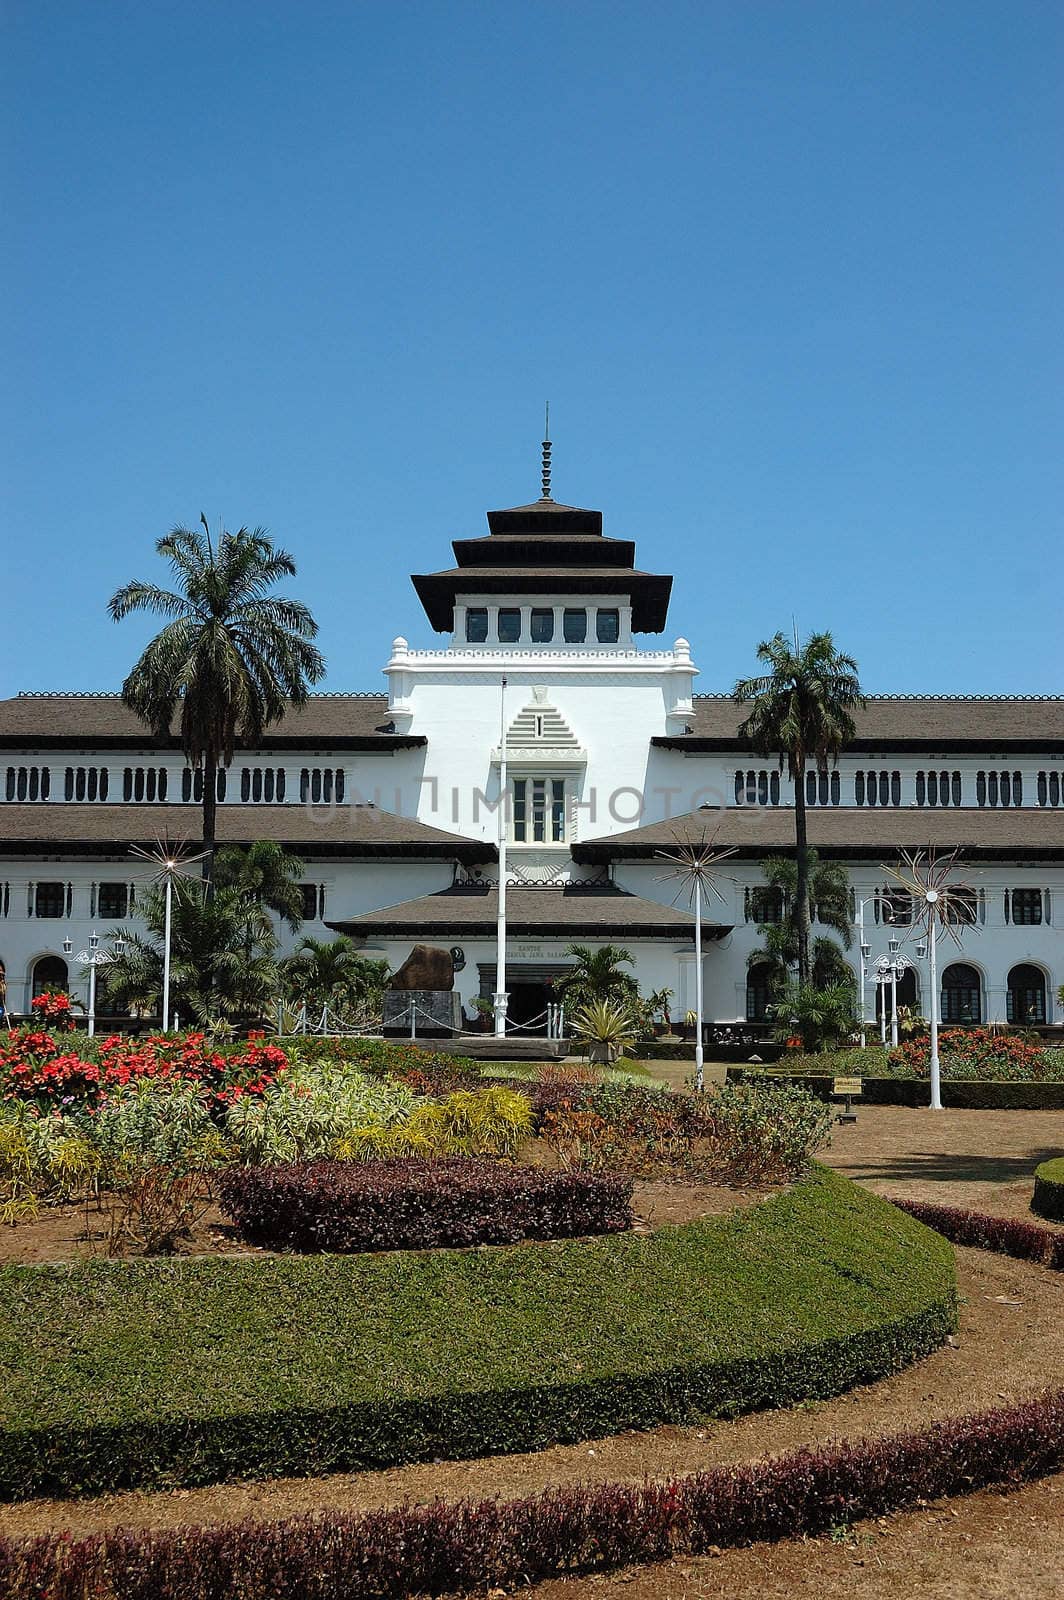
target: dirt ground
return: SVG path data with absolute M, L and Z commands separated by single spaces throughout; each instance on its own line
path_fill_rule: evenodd
M 786 1600 L 811 1595 L 817 1600 L 1016 1600 L 1056 1600 L 1064 1591 L 1064 1476 L 1055 1476 L 1009 1494 L 988 1492 L 854 1527 L 838 1537 L 770 1544 L 580 1579 L 547 1581 L 530 1591 L 537 1600 Z
M 964 1207 L 1050 1226 L 1030 1212 L 1034 1168 L 1043 1161 L 1064 1154 L 1064 1111 L 977 1111 L 916 1109 L 857 1105 L 858 1122 L 834 1125 L 831 1146 L 819 1156 L 826 1164 L 882 1193 Z
M 783 1452 L 796 1446 L 912 1428 L 1058 1385 L 1064 1368 L 1064 1274 L 967 1248 L 956 1253 L 962 1300 L 958 1336 L 917 1366 L 831 1401 L 691 1427 L 668 1427 L 522 1455 L 418 1465 L 385 1472 L 223 1485 L 200 1490 L 122 1494 L 75 1502 L 38 1502 L 0 1507 L 0 1532 L 19 1535 L 63 1526 L 77 1533 L 115 1524 L 144 1527 L 259 1517 L 265 1519 L 322 1508 L 355 1509 L 435 1498 L 525 1495 L 551 1484 L 608 1479 L 635 1481 Z M 1064 1592 L 1064 1476 L 1005 1495 L 983 1494 L 864 1525 L 834 1540 L 795 1542 L 538 1586 L 536 1600 L 701 1600 L 726 1594 L 734 1600 L 775 1600 L 816 1590 L 819 1600 L 887 1596 L 903 1600 L 1044 1600 Z M 855 1124 L 836 1126 L 832 1146 L 821 1159 L 874 1189 L 1028 1218 L 1033 1166 L 1064 1149 L 1064 1113 L 941 1112 L 868 1107 Z M 643 1185 L 639 1201 L 643 1226 L 681 1219 L 692 1206 L 704 1212 L 735 1202 L 728 1190 L 683 1195 L 672 1185 Z
M 0 1228 L 0 1264 L 19 1263 L 30 1264 L 108 1256 L 109 1214 L 105 1195 L 103 1207 L 78 1205 L 48 1207 L 35 1219 Z M 633 1193 L 634 1231 L 646 1233 L 666 1223 L 682 1223 L 703 1215 L 717 1215 L 751 1206 L 778 1190 L 770 1188 L 738 1190 L 706 1183 L 688 1184 L 638 1180 Z M 214 1203 L 210 1203 L 192 1229 L 189 1237 L 179 1242 L 178 1254 L 188 1257 L 209 1254 L 244 1255 L 269 1255 L 274 1253 L 242 1241 Z

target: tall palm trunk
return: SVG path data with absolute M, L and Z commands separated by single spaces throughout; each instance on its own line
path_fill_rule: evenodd
M 208 900 L 213 897 L 213 881 L 216 844 L 217 778 L 218 768 L 216 758 L 209 756 L 204 759 L 203 774 L 202 817 L 203 851 L 202 877 L 207 887 Z
M 811 982 L 810 946 L 811 920 L 809 897 L 809 854 L 808 849 L 804 762 L 795 772 L 796 894 L 796 930 L 798 961 L 798 982 L 804 987 Z

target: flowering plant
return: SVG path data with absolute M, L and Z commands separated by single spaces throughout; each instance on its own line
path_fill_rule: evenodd
M 208 1046 L 203 1032 L 133 1040 L 115 1033 L 97 1044 L 86 1040 L 84 1054 L 62 1048 L 51 1032 L 24 1029 L 11 1031 L 0 1045 L 0 1098 L 36 1102 L 42 1109 L 79 1108 L 94 1109 L 109 1092 L 148 1079 L 191 1083 L 207 1106 L 223 1108 L 243 1097 L 261 1095 L 289 1065 L 281 1047 L 255 1039 L 226 1050 Z
M 35 1018 L 38 1022 L 71 1031 L 74 1027 L 70 995 L 65 992 L 46 990 L 32 998 L 31 1008 Z
M 1019 1036 L 986 1028 L 943 1030 L 939 1036 L 939 1049 L 944 1075 L 951 1078 L 1008 1081 L 1045 1078 L 1053 1075 L 1053 1053 Z M 902 1075 L 920 1078 L 929 1077 L 929 1038 L 925 1035 L 906 1041 L 890 1052 L 890 1066 Z

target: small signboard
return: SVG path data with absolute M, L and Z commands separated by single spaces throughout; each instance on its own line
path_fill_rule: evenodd
M 833 1095 L 838 1096 L 848 1097 L 862 1095 L 862 1079 L 858 1077 L 835 1077 L 833 1081 Z

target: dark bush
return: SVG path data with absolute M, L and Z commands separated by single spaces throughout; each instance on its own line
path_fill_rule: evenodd
M 1064 1156 L 1040 1164 L 1036 1169 L 1031 1207 L 1033 1211 L 1049 1220 L 1064 1222 Z
M 1064 1235 L 1028 1222 L 997 1217 L 968 1210 L 908 1199 L 895 1199 L 895 1205 L 956 1244 L 980 1248 L 1039 1263 L 1057 1269 L 1064 1269 Z
M 1064 1110 L 1064 1082 L 1039 1080 L 992 1081 L 944 1079 L 941 1086 L 943 1104 L 947 1109 L 986 1110 Z M 929 1083 L 919 1079 L 863 1076 L 863 1093 L 854 1104 L 859 1111 L 861 1104 L 924 1107 L 929 1103 Z M 759 1080 L 794 1082 L 825 1101 L 832 1098 L 833 1069 L 829 1059 L 822 1073 L 789 1073 L 777 1069 L 729 1068 L 728 1082 L 747 1081 L 753 1076 Z M 839 1076 L 862 1076 L 858 1066 L 854 1066 L 855 1051 L 849 1051 L 837 1070 Z
M 816 1536 L 853 1522 L 994 1485 L 1015 1485 L 1057 1472 L 1064 1464 L 1064 1394 L 1059 1393 L 936 1424 L 912 1433 L 844 1443 L 662 1482 L 570 1486 L 520 1500 L 407 1505 L 356 1515 L 334 1512 L 275 1521 L 174 1528 L 152 1532 L 121 1529 L 77 1539 L 63 1533 L 0 1541 L 0 1587 L 9 1600 L 158 1600 L 369 1600 L 387 1600 L 525 1585 L 557 1575 L 594 1571 L 784 1538 Z
M 216 1179 L 221 1208 L 248 1241 L 286 1250 L 348 1252 L 500 1244 L 620 1232 L 632 1227 L 632 1181 L 621 1177 L 511 1167 L 485 1159 L 454 1158 L 429 1161 L 405 1159 L 353 1163 L 329 1161 L 228 1169 Z

